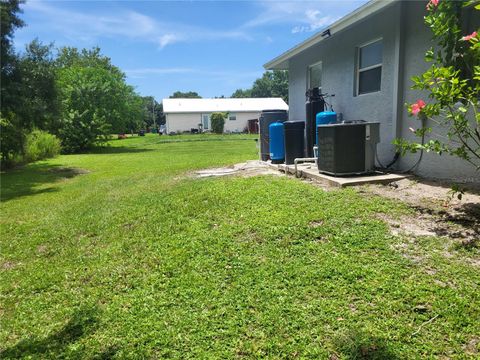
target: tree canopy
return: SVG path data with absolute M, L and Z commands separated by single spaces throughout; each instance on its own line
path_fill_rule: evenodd
M 202 98 L 197 92 L 191 91 L 185 92 L 177 91 L 173 93 L 169 98 Z
M 80 49 L 68 46 L 55 50 L 53 44 L 43 44 L 37 39 L 28 44 L 23 52 L 17 53 L 13 50 L 12 42 L 14 30 L 25 25 L 19 16 L 23 1 L 15 0 L 1 0 L 1 53 L 2 57 L 1 78 L 0 138 L 2 166 L 7 166 L 22 157 L 28 160 L 24 153 L 26 136 L 38 130 L 44 139 L 48 139 L 48 132 L 60 138 L 64 152 L 84 151 L 105 139 L 112 133 L 123 133 L 129 131 L 136 131 L 147 125 L 150 118 L 153 124 L 153 119 L 146 114 L 145 102 L 126 81 L 126 75 L 111 62 L 110 58 L 102 54 L 100 48 Z M 156 120 L 162 119 L 162 107 L 150 97 L 149 104 L 156 104 L 155 111 Z
M 143 122 L 147 128 L 151 128 L 155 126 L 157 127 L 160 125 L 165 123 L 165 119 L 163 113 L 163 104 L 156 101 L 153 96 L 146 96 L 142 98 L 143 116 Z
M 124 73 L 110 62 L 109 58 L 102 56 L 98 48 L 80 51 L 70 48 L 62 48 L 56 62 L 58 66 L 58 86 L 60 93 L 63 125 L 59 134 L 66 151 L 73 152 L 88 149 L 96 143 L 105 139 L 112 133 L 121 133 L 126 131 L 128 127 L 134 126 L 136 119 L 140 120 L 142 115 L 142 100 L 134 91 L 133 87 L 126 84 Z
M 250 89 L 238 89 L 232 94 L 231 98 L 243 98 L 252 97 L 256 98 L 261 97 L 280 97 L 288 103 L 288 71 L 275 70 L 273 71 L 266 71 L 261 78 L 256 79 Z

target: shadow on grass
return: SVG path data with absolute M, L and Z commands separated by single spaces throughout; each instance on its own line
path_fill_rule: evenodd
M 428 228 L 439 237 L 448 237 L 452 239 L 458 240 L 455 245 L 456 249 L 472 250 L 480 247 L 480 204 L 470 202 L 457 205 L 451 210 L 440 210 L 434 209 L 421 205 L 412 207 L 418 214 L 430 216 L 434 219 L 433 224 Z M 452 224 L 459 225 L 453 229 Z
M 345 359 L 352 360 L 368 359 L 387 360 L 396 360 L 400 358 L 393 350 L 386 340 L 386 339 L 379 338 L 358 329 L 351 329 L 345 334 L 337 338 L 335 342 L 336 348 L 337 349 L 336 353 Z
M 12 169 L 1 174 L 1 184 L 0 199 L 2 202 L 22 197 L 44 193 L 54 192 L 58 189 L 54 187 L 44 187 L 40 189 L 35 188 L 39 186 L 52 183 L 64 179 L 72 178 L 79 175 L 89 172 L 81 169 L 63 167 L 59 165 L 37 164 L 33 163 L 23 167 Z
M 480 182 L 476 179 L 467 179 L 470 181 L 459 182 L 444 180 L 439 180 L 423 178 L 415 176 L 412 176 L 411 179 L 416 181 L 421 184 L 437 186 L 451 191 L 453 185 L 457 185 L 460 188 L 470 193 L 480 195 Z
M 234 141 L 253 141 L 253 138 L 210 138 L 196 138 L 186 139 L 170 138 L 166 137 L 142 144 L 133 144 L 130 146 L 98 146 L 85 153 L 96 154 L 105 154 L 128 153 L 138 153 L 142 152 L 155 151 L 155 149 L 144 148 L 145 146 L 160 145 L 164 144 L 179 143 L 204 142 L 211 142 Z
M 464 203 L 457 207 L 457 213 L 452 215 L 448 215 L 444 220 L 460 225 L 471 233 L 471 236 L 466 238 L 461 242 L 457 244 L 457 247 L 469 250 L 475 249 L 480 247 L 480 203 Z
M 35 358 L 53 357 L 58 358 L 63 358 L 62 353 L 69 350 L 68 347 L 82 338 L 94 333 L 98 327 L 98 312 L 96 308 L 83 308 L 75 312 L 70 320 L 61 329 L 45 338 L 41 339 L 34 339 L 22 340 L 15 345 L 0 352 L 0 359 L 12 359 L 28 357 Z M 96 359 L 109 359 L 113 357 L 118 350 L 114 347 L 110 347 L 94 357 Z
M 133 153 L 138 153 L 145 152 L 154 151 L 154 149 L 147 149 L 147 148 L 131 146 L 132 147 L 120 146 L 104 146 L 102 147 L 100 146 L 95 148 L 85 153 L 90 154 L 112 154 Z

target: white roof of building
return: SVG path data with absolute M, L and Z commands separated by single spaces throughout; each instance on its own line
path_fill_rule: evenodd
M 304 41 L 270 61 L 264 65 L 264 69 L 279 69 L 284 70 L 288 69 L 288 60 L 294 56 L 314 45 L 333 36 L 337 33 L 349 27 L 375 13 L 393 4 L 400 0 L 372 0 L 343 17 L 326 28 L 320 31 Z M 330 34 L 330 37 L 323 33 L 328 30 Z
M 277 110 L 288 110 L 288 106 L 282 98 L 206 98 L 198 99 L 176 98 L 162 99 L 164 113 L 188 113 L 197 112 L 201 113 L 206 112 L 260 112 L 260 111 L 273 109 Z

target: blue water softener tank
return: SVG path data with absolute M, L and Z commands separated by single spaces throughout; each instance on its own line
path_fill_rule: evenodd
M 319 125 L 332 124 L 337 122 L 337 113 L 332 111 L 325 111 L 318 113 L 316 116 L 316 129 Z M 319 145 L 318 144 L 318 131 L 316 134 L 316 140 L 315 144 Z
M 285 155 L 284 148 L 284 126 L 282 122 L 277 121 L 269 125 L 269 143 L 270 157 L 273 163 L 280 163 L 284 162 Z

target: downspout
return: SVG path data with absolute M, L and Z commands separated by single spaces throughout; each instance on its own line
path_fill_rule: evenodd
M 399 7 L 397 20 L 395 26 L 395 37 L 394 70 L 393 87 L 392 130 L 393 139 L 401 137 L 402 126 L 401 122 L 403 117 L 404 99 L 404 54 L 404 47 L 405 17 L 404 1 L 400 1 L 395 5 Z M 393 165 L 396 160 L 401 156 L 398 152 L 395 155 L 394 160 L 389 165 L 389 167 Z

